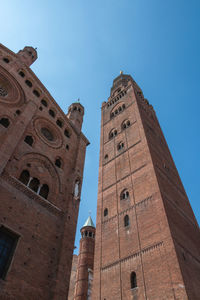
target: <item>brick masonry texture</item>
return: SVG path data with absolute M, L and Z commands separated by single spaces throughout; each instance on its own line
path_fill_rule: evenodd
M 76 281 L 74 295 L 74 300 L 87 300 L 92 299 L 89 297 L 89 293 L 88 289 L 90 289 L 89 274 L 89 270 L 93 271 L 94 265 L 94 258 L 95 236 L 95 228 L 90 226 L 86 226 L 82 227 L 81 232 L 82 237 L 80 241 L 80 246 L 79 250 L 78 261 L 76 277 Z M 91 236 L 88 236 L 90 232 Z
M 74 300 L 75 285 L 76 281 L 76 276 L 78 261 L 78 256 L 74 254 L 73 256 L 72 267 L 70 279 L 70 284 L 69 289 L 68 300 Z
M 30 65 L 37 59 L 37 52 L 31 47 L 26 47 L 16 54 L 0 44 L 0 119 L 9 119 L 9 126 L 0 125 L 0 224 L 20 236 L 5 279 L 0 279 L 0 299 L 13 300 L 34 300 L 43 299 L 66 300 L 68 293 L 75 236 L 81 189 L 86 147 L 89 142 L 81 131 L 84 109 L 80 103 L 72 103 L 66 116 L 30 68 Z M 38 178 L 41 184 L 48 184 L 49 192 L 47 199 L 39 195 L 20 181 L 20 175 L 23 170 L 27 170 L 32 178 Z M 49 139 L 42 134 L 42 128 L 48 129 Z M 24 141 L 27 136 L 32 137 L 32 146 Z M 56 160 L 60 162 L 61 166 L 55 165 Z
M 200 233 L 198 225 L 159 124 L 153 108 L 144 97 L 141 90 L 131 76 L 122 74 L 114 80 L 109 99 L 102 104 L 101 133 L 97 213 L 94 268 L 94 277 L 92 295 L 92 300 L 144 300 L 164 300 L 168 299 L 185 300 L 200 300 Z M 131 288 L 130 277 L 132 272 L 136 272 L 137 287 Z M 129 193 L 128 197 L 122 200 L 120 196 L 125 188 Z M 129 225 L 124 227 L 124 218 L 127 214 L 129 218 Z M 113 130 L 117 130 L 117 135 L 110 135 Z M 104 210 L 108 208 L 108 214 L 104 216 Z M 119 143 L 124 143 L 120 150 Z

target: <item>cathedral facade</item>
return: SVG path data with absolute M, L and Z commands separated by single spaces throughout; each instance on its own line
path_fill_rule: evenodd
M 142 91 L 130 75 L 121 74 L 114 81 L 108 101 L 102 104 L 101 117 L 101 138 L 96 232 L 92 300 L 164 300 L 168 299 L 191 300 L 200 300 L 200 231 L 185 191 L 153 108 L 144 97 Z
M 16 54 L 0 44 L 0 201 L 0 299 L 19 300 L 30 300 L 43 299 L 66 300 L 68 292 L 75 235 L 79 206 L 86 147 L 90 143 L 81 131 L 84 112 L 83 106 L 79 102 L 71 104 L 66 115 L 61 109 L 30 68 L 31 64 L 37 59 L 37 51 L 31 47 L 26 47 Z

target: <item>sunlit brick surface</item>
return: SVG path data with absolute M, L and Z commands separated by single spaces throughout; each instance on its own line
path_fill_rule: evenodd
M 72 103 L 66 116 L 61 109 L 29 67 L 37 59 L 37 53 L 32 47 L 28 47 L 16 54 L 0 44 L 0 86 L 1 90 L 0 99 L 0 221 L 2 225 L 19 235 L 19 239 L 7 273 L 4 280 L 0 278 L 0 299 L 13 300 L 66 300 L 68 292 L 77 219 L 79 206 L 86 146 L 89 142 L 81 132 L 84 109 L 80 103 Z M 24 183 L 19 179 L 24 169 L 30 174 L 29 183 Z M 40 194 L 43 183 L 49 186 L 49 191 L 47 199 Z M 34 191 L 29 184 L 32 178 L 39 180 L 39 187 Z M 28 135 L 33 140 L 31 145 L 24 141 Z M 9 127 L 7 124 L 4 119 L 9 120 Z
M 190 205 L 157 119 L 153 108 L 144 97 L 142 91 L 130 76 L 122 74 L 114 80 L 110 98 L 102 104 L 101 135 L 97 216 L 93 288 L 92 295 L 92 300 L 144 300 L 159 300 L 163 299 L 196 300 L 200 299 L 200 237 L 199 228 Z M 137 287 L 132 288 L 130 279 L 132 271 L 136 273 L 137 279 Z M 128 189 L 129 195 L 126 199 L 120 199 L 124 189 Z M 127 214 L 129 218 L 129 225 L 124 227 L 124 218 Z M 110 139 L 110 133 L 117 129 L 117 134 Z M 123 124 L 130 120 L 130 125 L 125 128 Z M 108 215 L 104 216 L 104 212 L 107 207 Z M 123 147 L 119 148 L 123 143 Z

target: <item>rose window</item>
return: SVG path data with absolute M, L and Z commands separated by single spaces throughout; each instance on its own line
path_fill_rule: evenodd
M 53 141 L 54 139 L 52 132 L 48 129 L 43 127 L 41 128 L 41 132 L 46 139 L 50 141 Z

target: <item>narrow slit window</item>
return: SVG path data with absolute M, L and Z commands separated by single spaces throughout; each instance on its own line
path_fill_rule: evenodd
M 108 215 L 108 209 L 106 207 L 104 210 L 104 217 Z
M 130 224 L 129 217 L 127 214 L 124 218 L 124 227 L 128 227 Z
M 55 162 L 55 164 L 58 168 L 62 168 L 60 167 L 62 166 L 61 159 L 57 158 Z
M 132 272 L 130 278 L 131 285 L 131 289 L 133 289 L 137 287 L 137 282 L 136 273 L 134 272 Z

